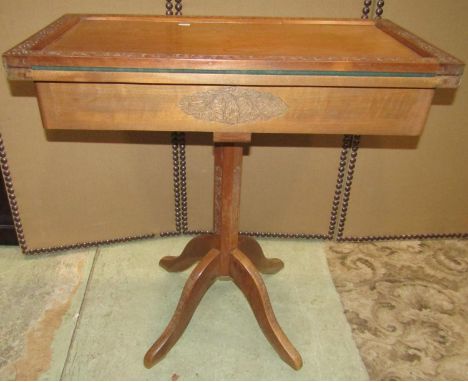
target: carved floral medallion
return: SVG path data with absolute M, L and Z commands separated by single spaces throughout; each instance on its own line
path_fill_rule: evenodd
M 279 97 L 267 92 L 254 90 L 250 88 L 236 87 L 220 87 L 212 90 L 198 92 L 192 95 L 184 96 L 181 100 L 179 106 L 185 113 L 197 119 L 225 124 L 234 125 L 258 121 L 264 121 L 282 116 L 287 112 L 288 108 L 285 102 Z

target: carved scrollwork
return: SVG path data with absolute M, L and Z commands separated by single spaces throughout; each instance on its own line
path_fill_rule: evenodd
M 236 87 L 222 87 L 197 93 L 185 96 L 181 99 L 179 106 L 185 113 L 201 120 L 221 123 L 233 125 L 258 121 L 263 121 L 282 116 L 287 112 L 288 108 L 285 102 L 279 97 L 269 93 L 248 88 Z
M 29 55 L 33 53 L 40 54 L 37 52 L 33 52 L 32 50 L 45 39 L 50 35 L 54 33 L 64 25 L 67 20 L 66 16 L 63 16 L 45 28 L 41 30 L 34 35 L 30 38 L 9 50 L 6 54 L 16 56 L 25 55 Z

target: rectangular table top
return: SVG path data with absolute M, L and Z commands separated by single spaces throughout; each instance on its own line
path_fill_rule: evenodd
M 436 87 L 457 87 L 465 65 L 461 61 L 387 20 L 218 17 L 185 17 L 106 15 L 66 15 L 2 55 L 10 78 L 35 81 L 43 125 L 48 129 L 134 130 L 165 131 L 186 131 L 236 134 L 271 133 L 417 135 L 422 132 Z
M 55 71 L 146 72 L 275 75 L 418 77 L 447 76 L 457 79 L 463 72 L 463 62 L 387 20 L 268 18 L 224 17 L 186 17 L 107 15 L 83 15 L 71 14 L 64 16 L 4 54 L 4 62 L 12 78 L 17 74 L 34 79 L 33 71 Z

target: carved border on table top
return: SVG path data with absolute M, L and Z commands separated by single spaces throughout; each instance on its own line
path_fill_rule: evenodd
M 371 57 L 363 56 L 291 56 L 269 55 L 262 56 L 244 55 L 211 55 L 189 54 L 140 53 L 132 52 L 106 52 L 84 51 L 68 51 L 64 50 L 60 51 L 48 50 L 47 52 L 37 51 L 27 51 L 28 56 L 59 57 L 96 58 L 118 58 L 141 59 L 149 59 L 162 60 L 166 59 L 187 60 L 198 60 L 207 61 L 211 60 L 244 61 L 265 61 L 288 62 L 293 61 L 306 62 L 366 62 L 413 63 L 433 63 L 435 58 L 429 57 L 385 57 L 375 56 Z
M 434 57 L 447 63 L 460 64 L 461 62 L 454 57 L 442 51 L 409 32 L 400 28 L 395 24 L 387 20 L 380 20 L 374 25 L 389 34 L 401 39 L 411 41 L 421 49 L 431 53 L 433 57 L 416 57 L 412 58 L 390 57 L 340 56 L 292 56 L 270 55 L 261 56 L 245 55 L 217 55 L 183 54 L 147 53 L 135 52 L 111 52 L 51 50 L 45 52 L 41 50 L 33 50 L 37 45 L 66 26 L 70 27 L 91 15 L 65 15 L 63 16 L 18 45 L 6 52 L 4 56 L 57 57 L 98 58 L 114 58 L 145 59 L 166 60 L 170 59 L 181 60 L 212 60 L 243 61 L 308 62 L 318 63 L 323 62 L 345 62 L 364 63 L 368 62 L 389 63 L 434 63 Z
M 26 55 L 44 55 L 44 52 L 31 50 L 42 42 L 48 37 L 58 31 L 64 26 L 71 21 L 71 17 L 69 15 L 65 15 L 55 21 L 43 29 L 39 31 L 26 40 L 4 53 L 7 55 L 19 56 Z
M 32 50 L 38 45 L 51 35 L 52 35 L 67 25 L 71 26 L 88 15 L 65 15 L 16 46 L 4 53 L 8 56 L 55 57 L 105 58 L 154 59 L 198 60 L 261 61 L 272 61 L 283 62 L 288 61 L 311 62 L 334 62 L 338 61 L 347 62 L 384 62 L 419 63 L 434 62 L 433 58 L 427 57 L 408 58 L 398 57 L 377 57 L 354 56 L 292 56 L 270 55 L 261 56 L 245 55 L 217 55 L 183 54 L 147 53 L 135 52 L 107 52 L 85 51 L 49 50 L 45 52 L 41 50 Z M 400 32 L 403 37 L 405 32 L 409 36 L 415 36 L 409 32 L 403 31 Z M 437 49 L 419 39 L 430 47 L 439 52 Z M 383 20 L 378 22 L 381 23 L 387 20 Z M 389 25 L 395 25 L 389 22 Z M 460 62 L 455 59 L 455 62 Z
M 464 64 L 455 57 L 429 43 L 423 39 L 409 31 L 401 28 L 389 20 L 382 19 L 376 22 L 376 26 L 385 32 L 399 40 L 407 41 L 412 45 L 438 59 L 441 63 L 458 64 Z

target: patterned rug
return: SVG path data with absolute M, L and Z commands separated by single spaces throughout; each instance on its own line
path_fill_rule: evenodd
M 331 273 L 343 304 L 346 316 L 352 328 L 353 335 L 371 379 L 380 380 L 468 380 L 468 241 L 442 241 L 418 241 L 329 244 L 327 250 L 327 256 Z

